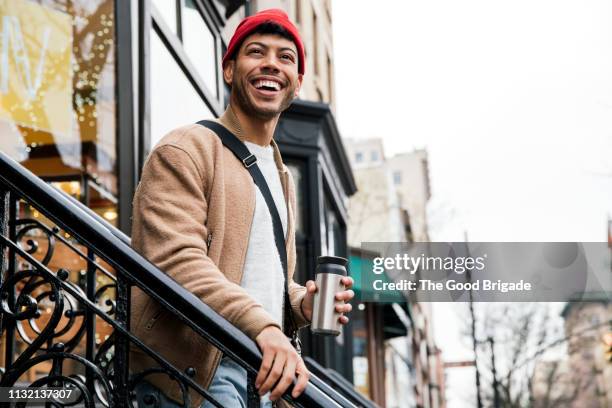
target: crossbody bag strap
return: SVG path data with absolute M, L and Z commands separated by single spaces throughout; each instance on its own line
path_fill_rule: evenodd
M 285 311 L 282 316 L 286 319 L 283 324 L 287 329 L 286 323 L 291 323 L 291 336 L 294 337 L 297 330 L 297 326 L 294 320 L 290 303 L 288 291 L 288 276 L 287 255 L 284 234 L 282 227 L 281 219 L 273 198 L 266 181 L 257 164 L 257 159 L 240 139 L 222 125 L 216 122 L 208 120 L 203 120 L 196 123 L 215 132 L 221 140 L 224 146 L 228 148 L 240 160 L 250 173 L 254 182 L 258 187 L 266 203 L 271 215 L 276 245 L 280 256 L 284 277 L 284 307 Z

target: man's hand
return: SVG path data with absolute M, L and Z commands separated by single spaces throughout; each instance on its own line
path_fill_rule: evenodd
M 274 326 L 268 326 L 259 333 L 255 340 L 263 354 L 262 363 L 255 381 L 255 386 L 259 391 L 259 395 L 263 395 L 272 390 L 270 396 L 270 400 L 275 401 L 279 399 L 292 382 L 297 373 L 298 378 L 291 395 L 295 398 L 299 396 L 304 390 L 310 377 L 310 373 L 306 367 L 302 359 L 281 330 Z
M 346 290 L 336 293 L 335 299 L 339 301 L 344 301 L 344 304 L 336 305 L 335 311 L 341 314 L 338 321 L 342 324 L 347 324 L 350 319 L 343 314 L 348 313 L 352 310 L 352 306 L 348 302 L 354 297 L 354 293 L 351 289 L 353 285 L 353 279 L 350 277 L 343 277 L 341 281 L 345 287 Z M 301 308 L 305 318 L 309 321 L 312 321 L 312 317 L 314 300 L 314 295 L 317 290 L 316 283 L 311 280 L 306 282 L 307 293 L 302 301 Z

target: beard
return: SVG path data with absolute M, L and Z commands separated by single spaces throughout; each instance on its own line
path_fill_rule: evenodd
M 281 90 L 286 93 L 285 94 L 277 108 L 270 107 L 270 108 L 257 106 L 249 95 L 246 88 L 250 85 L 244 77 L 239 78 L 238 72 L 234 71 L 231 93 L 235 95 L 235 100 L 243 112 L 248 115 L 263 120 L 271 120 L 279 115 L 290 106 L 294 98 L 295 86 L 291 82 Z

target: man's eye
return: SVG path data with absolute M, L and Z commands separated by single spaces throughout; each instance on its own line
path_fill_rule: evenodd
M 294 61 L 294 57 L 290 54 L 285 54 L 280 57 L 283 59 L 285 59 L 293 62 Z
M 257 49 L 251 49 L 249 52 L 249 54 L 253 54 L 255 53 L 260 54 L 262 53 L 261 50 Z

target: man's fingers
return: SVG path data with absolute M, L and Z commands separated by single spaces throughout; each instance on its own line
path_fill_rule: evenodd
M 335 295 L 335 299 L 341 301 L 350 301 L 354 296 L 354 291 L 352 290 L 348 290 L 346 291 L 339 292 Z
M 260 369 L 256 378 L 255 383 L 256 388 L 259 388 L 263 382 L 267 377 L 269 372 L 272 367 L 273 362 L 275 353 L 271 351 L 263 352 L 262 363 Z
M 268 374 L 265 380 L 259 389 L 259 394 L 263 395 L 272 389 L 283 373 L 283 372 L 287 357 L 285 353 L 277 353 L 275 357 L 274 362 L 271 369 Z
M 339 320 L 340 323 L 344 325 L 348 323 L 349 322 L 349 318 L 343 315 L 341 316 L 340 316 L 338 320 Z
M 341 281 L 345 287 L 347 289 L 353 288 L 352 287 L 354 283 L 353 279 L 350 277 L 343 277 Z
M 316 287 L 316 283 L 314 281 L 310 280 L 306 282 L 305 286 L 306 288 L 308 293 L 315 293 L 317 289 Z
M 350 304 L 343 304 L 339 305 L 336 305 L 335 309 L 337 313 L 348 313 L 352 311 L 352 305 Z
M 297 365 L 296 372 L 297 376 L 297 380 L 292 392 L 292 397 L 297 398 L 305 389 L 308 383 L 310 377 L 310 373 L 305 366 L 303 361 L 300 357 L 300 360 Z
M 296 358 L 291 358 L 291 357 L 287 359 L 282 376 L 271 393 L 270 398 L 271 401 L 276 401 L 285 391 L 292 382 L 293 381 L 296 367 Z

